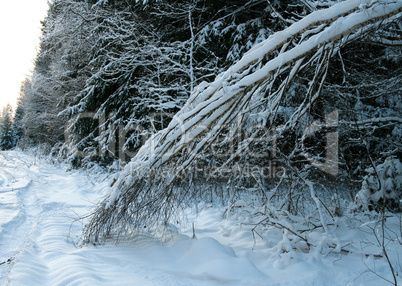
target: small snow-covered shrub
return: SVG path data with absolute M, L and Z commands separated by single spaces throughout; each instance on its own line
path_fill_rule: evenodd
M 366 169 L 369 174 L 364 177 L 361 190 L 357 194 L 355 200 L 360 209 L 367 210 L 379 210 L 384 206 L 391 211 L 400 211 L 401 209 L 400 201 L 402 197 L 402 165 L 399 159 L 390 157 L 388 157 L 385 162 L 377 166 L 375 171 L 373 168 Z

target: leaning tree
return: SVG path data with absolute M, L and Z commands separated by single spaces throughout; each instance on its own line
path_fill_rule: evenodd
M 206 188 L 197 188 L 198 179 L 193 177 L 199 165 L 207 165 L 214 159 L 209 159 L 210 150 L 224 150 L 233 142 L 237 143 L 230 153 L 214 161 L 216 173 L 234 164 L 250 160 L 264 164 L 264 159 L 249 155 L 256 150 L 268 150 L 277 154 L 278 159 L 287 170 L 279 179 L 279 183 L 283 182 L 289 174 L 308 188 L 311 199 L 315 202 L 322 225 L 326 229 L 324 204 L 318 196 L 305 163 L 332 175 L 338 174 L 338 133 L 329 131 L 339 123 L 337 111 L 326 106 L 320 109 L 321 103 L 331 97 L 322 98 L 330 68 L 331 59 L 340 54 L 342 48 L 371 35 L 380 35 L 378 29 L 386 29 L 389 33 L 384 35 L 381 41 L 396 40 L 391 28 L 400 20 L 402 1 L 364 0 L 348 0 L 324 9 L 319 9 L 251 48 L 240 60 L 218 76 L 212 83 L 202 83 L 196 87 L 185 105 L 173 118 L 168 127 L 153 135 L 140 149 L 137 154 L 125 168 L 107 196 L 92 213 L 84 233 L 86 241 L 96 242 L 114 235 L 124 235 L 136 229 L 150 229 L 173 218 L 179 208 L 195 198 L 201 197 Z M 326 127 L 326 141 L 333 143 L 324 147 L 321 153 L 313 154 L 308 145 L 308 136 Z M 273 150 L 273 146 L 278 137 L 286 141 L 283 147 Z M 220 176 L 204 175 L 202 183 Z M 248 129 L 247 136 L 237 136 Z M 248 181 L 237 181 L 246 186 Z M 237 178 L 229 177 L 226 183 Z M 253 184 L 258 185 L 258 177 Z M 400 25 L 396 32 L 400 34 Z

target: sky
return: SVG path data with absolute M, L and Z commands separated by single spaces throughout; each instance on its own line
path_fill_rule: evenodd
M 33 68 L 33 63 L 37 53 L 41 31 L 41 26 L 40 21 L 44 19 L 48 7 L 47 0 L 2 0 L 0 6 L 0 109 L 9 103 L 15 108 L 20 89 L 21 83 L 31 72 Z

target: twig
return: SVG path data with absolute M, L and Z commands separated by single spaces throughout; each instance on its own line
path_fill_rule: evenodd
M 0 263 L 0 265 L 2 265 L 6 263 L 11 263 L 14 259 L 14 257 L 12 257 L 10 258 L 5 261 Z

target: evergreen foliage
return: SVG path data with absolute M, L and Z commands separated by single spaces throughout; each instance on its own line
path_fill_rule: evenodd
M 402 163 L 396 158 L 388 157 L 382 164 L 369 168 L 365 171 L 369 174 L 364 177 L 361 190 L 356 194 L 356 202 L 360 208 L 364 209 L 382 211 L 380 210 L 384 207 L 389 210 L 397 212 L 401 212 L 402 186 Z
M 19 97 L 17 101 L 17 105 L 14 116 L 14 126 L 13 124 L 14 129 L 15 143 L 17 146 L 21 139 L 23 139 L 24 135 L 23 124 L 24 114 L 24 110 L 23 105 L 26 99 L 25 95 L 29 87 L 30 83 L 30 82 L 29 78 L 26 78 L 22 83 L 20 89 L 20 93 Z
M 7 106 L 3 108 L 0 119 L 0 149 L 3 150 L 8 150 L 14 147 L 15 145 L 15 140 L 13 126 L 12 112 L 12 108 L 11 105 L 7 105 Z

